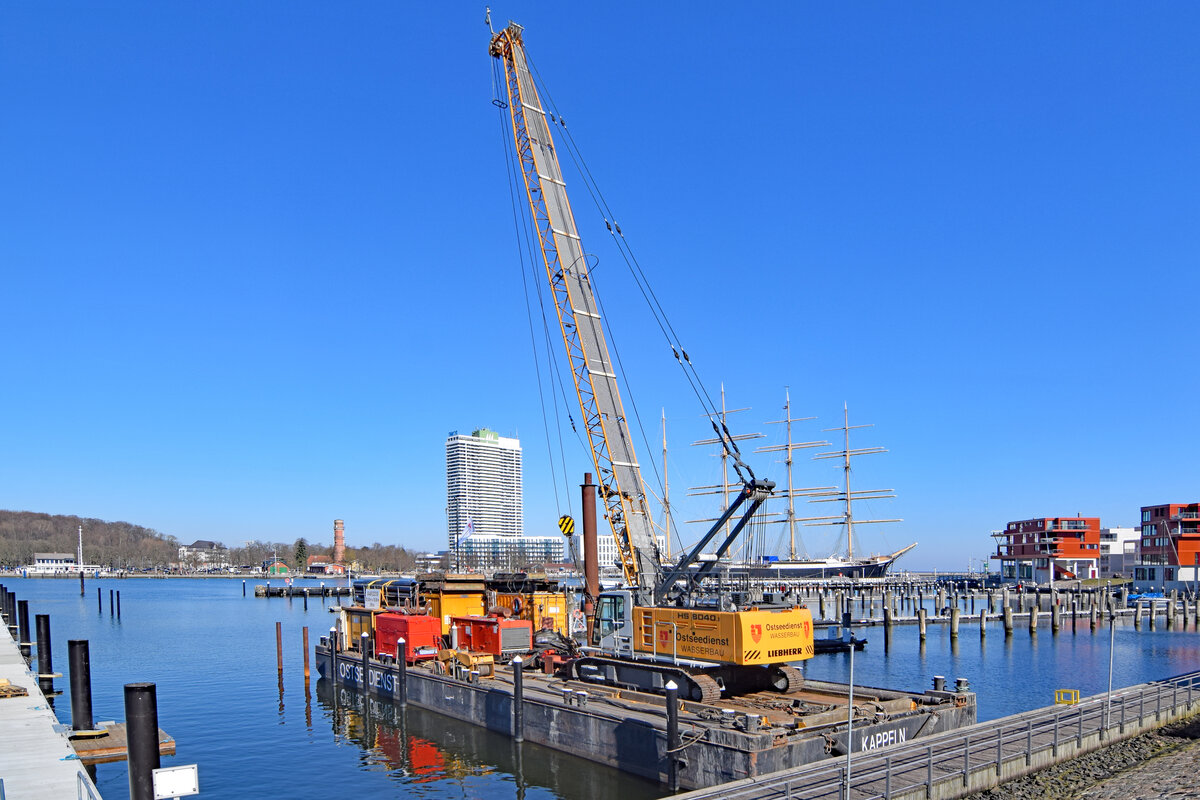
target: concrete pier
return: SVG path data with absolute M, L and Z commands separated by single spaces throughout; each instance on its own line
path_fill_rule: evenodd
M 68 738 L 66 726 L 60 724 L 39 687 L 37 677 L 29 670 L 16 642 L 9 636 L 0 634 L 0 679 L 6 679 L 17 691 L 24 689 L 29 696 L 0 698 L 0 776 L 5 796 L 25 800 L 60 800 L 64 798 L 100 798 L 99 792 L 82 767 Z

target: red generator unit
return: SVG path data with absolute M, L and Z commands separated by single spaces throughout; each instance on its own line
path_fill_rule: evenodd
M 408 615 L 391 612 L 377 614 L 374 620 L 376 653 L 398 660 L 397 649 L 398 639 L 405 639 L 405 659 L 408 663 L 435 658 L 442 644 L 440 619 L 426 615 Z
M 482 653 L 491 654 L 499 660 L 507 660 L 514 656 L 526 654 L 532 650 L 533 625 L 530 620 L 509 619 L 492 616 L 462 616 L 452 617 L 451 622 L 454 634 L 457 638 L 457 647 L 473 653 Z

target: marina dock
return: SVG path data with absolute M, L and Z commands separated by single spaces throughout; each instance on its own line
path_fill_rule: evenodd
M 69 727 L 58 722 L 54 712 L 38 686 L 37 676 L 31 672 L 20 653 L 17 642 L 7 635 L 0 635 L 0 679 L 6 679 L 17 691 L 0 695 L 0 738 L 5 743 L 0 749 L 0 795 L 25 800 L 76 798 L 99 800 L 100 795 L 68 738 Z M 28 694 L 17 693 L 22 689 Z
M 351 588 L 344 586 L 272 586 L 259 584 L 254 587 L 254 597 L 279 597 L 296 598 L 319 597 L 347 597 L 351 595 Z

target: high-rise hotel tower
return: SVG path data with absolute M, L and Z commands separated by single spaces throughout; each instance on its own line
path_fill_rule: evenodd
M 454 551 L 460 537 L 471 535 L 518 537 L 522 535 L 522 494 L 521 449 L 518 439 L 501 437 L 494 431 L 479 429 L 466 436 L 451 431 L 446 443 L 448 536 L 450 549 Z

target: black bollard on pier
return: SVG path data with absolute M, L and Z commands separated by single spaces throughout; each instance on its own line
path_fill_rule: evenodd
M 129 790 L 130 800 L 153 800 L 155 796 L 153 789 L 153 771 L 160 766 L 156 689 L 155 683 L 134 683 L 124 685 L 124 698 L 127 734 Z
M 368 678 L 369 658 L 369 633 L 363 632 L 360 636 L 360 646 L 362 666 L 362 684 L 365 702 L 368 695 L 370 686 Z
M 31 647 L 32 641 L 29 620 L 29 614 L 28 601 L 20 600 L 18 603 L 18 624 L 19 648 L 22 656 L 28 660 L 31 656 Z
M 512 659 L 513 672 L 513 741 L 519 744 L 523 742 L 523 660 L 519 656 Z
M 50 630 L 50 619 L 48 614 L 36 614 L 35 618 L 37 655 L 38 659 L 38 674 L 39 687 L 45 694 L 49 695 L 54 692 L 53 683 L 52 648 Z
M 89 644 L 87 640 L 68 640 L 68 658 L 70 682 L 72 717 L 72 728 L 77 731 L 90 731 L 93 727 L 92 695 L 91 690 Z
M 666 698 L 667 730 L 668 788 L 673 792 L 678 791 L 679 785 L 678 767 L 679 765 L 678 752 L 680 748 L 679 719 L 678 688 L 674 681 L 668 681 L 665 687 Z
M 399 638 L 397 642 L 397 655 L 398 685 L 397 689 L 398 697 L 398 704 L 401 709 L 405 709 L 407 705 L 407 651 L 405 639 Z

